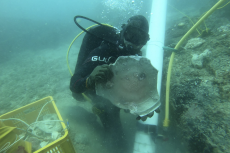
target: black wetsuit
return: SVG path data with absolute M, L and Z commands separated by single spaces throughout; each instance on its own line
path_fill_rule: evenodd
M 109 41 L 118 44 L 116 45 L 100 39 L 99 38 L 87 33 L 84 38 L 82 43 L 78 57 L 78 60 L 75 68 L 75 72 L 71 79 L 70 86 L 71 91 L 74 93 L 84 93 L 87 89 L 86 84 L 86 80 L 94 69 L 96 67 L 99 65 L 108 64 L 114 63 L 119 56 L 124 56 L 140 54 L 140 51 L 128 51 L 124 49 L 121 49 L 118 47 L 120 44 L 124 46 L 124 45 L 120 40 L 120 34 L 116 34 L 116 29 L 114 28 L 109 27 L 105 26 L 98 26 L 90 29 L 90 32 L 102 38 L 104 38 Z
M 132 51 L 127 51 L 125 48 L 121 49 L 118 47 L 120 44 L 124 46 L 121 40 L 120 34 L 116 34 L 116 29 L 109 27 L 102 26 L 98 26 L 90 29 L 90 32 L 95 34 L 100 37 L 110 41 L 117 44 L 117 45 L 102 40 L 92 35 L 87 33 L 84 38 L 79 53 L 74 75 L 72 76 L 70 84 L 70 88 L 73 93 L 73 97 L 80 101 L 83 99 L 81 93 L 85 93 L 92 101 L 94 105 L 93 109 L 94 108 L 98 109 L 100 113 L 96 113 L 99 117 L 104 127 L 106 132 L 111 134 L 113 136 L 109 136 L 114 140 L 113 145 L 118 144 L 117 148 L 121 145 L 124 145 L 122 140 L 123 134 L 120 119 L 119 112 L 120 114 L 120 109 L 115 106 L 108 100 L 96 95 L 95 93 L 95 89 L 88 89 L 86 86 L 86 80 L 94 69 L 96 67 L 99 65 L 108 64 L 114 63 L 119 56 L 124 56 L 140 54 L 140 50 Z

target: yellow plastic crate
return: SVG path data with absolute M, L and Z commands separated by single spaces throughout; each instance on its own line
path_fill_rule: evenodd
M 47 102 L 52 101 L 46 105 L 43 109 L 40 115 L 42 115 L 54 113 L 58 115 L 59 120 L 63 121 L 63 120 L 58 110 L 52 97 L 50 96 L 49 96 L 27 105 L 23 107 L 17 109 L 13 111 L 7 113 L 1 116 L 0 115 L 0 119 L 16 118 L 24 121 L 28 123 L 28 124 L 32 124 L 36 120 L 39 113 L 42 108 Z M 65 134 L 60 138 L 56 140 L 42 148 L 34 152 L 35 153 L 76 153 L 72 143 L 68 134 L 68 130 L 66 129 L 66 125 L 62 122 L 60 122 L 62 126 L 63 129 L 65 129 Z M 15 120 L 10 120 L 6 121 L 3 122 L 7 126 L 17 127 L 19 128 L 26 129 L 27 127 L 26 125 L 19 121 Z

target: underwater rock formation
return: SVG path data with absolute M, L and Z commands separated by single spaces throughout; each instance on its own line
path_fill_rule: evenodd
M 180 22 L 180 23 L 176 25 L 180 28 L 181 28 L 185 26 L 185 23 L 184 22 Z
M 230 24 L 227 24 L 227 25 L 219 27 L 217 30 L 220 32 L 230 32 Z
M 189 40 L 187 44 L 186 44 L 184 48 L 187 49 L 192 49 L 200 46 L 206 41 L 204 39 L 198 38 L 193 38 Z
M 203 66 L 203 62 L 204 58 L 209 57 L 207 56 L 211 54 L 211 53 L 207 48 L 204 52 L 199 55 L 198 54 L 194 54 L 191 56 L 193 56 L 191 60 L 193 66 L 198 68 L 202 68 Z
M 172 99 L 174 110 L 175 108 L 175 114 L 178 122 L 178 126 L 182 127 L 181 133 L 185 140 L 187 140 L 189 148 L 195 152 L 208 152 L 212 153 L 216 148 L 223 150 L 230 149 L 226 146 L 230 141 L 221 141 L 221 140 L 229 137 L 227 128 L 228 126 L 227 120 L 223 119 L 220 121 L 221 115 L 222 117 L 230 113 L 223 112 L 222 110 L 225 104 L 224 101 L 219 99 L 217 92 L 219 91 L 218 87 L 214 87 L 210 81 L 206 81 L 201 79 L 193 79 L 188 81 L 182 82 L 179 84 L 174 84 L 171 90 L 173 95 L 175 95 L 173 101 Z
M 199 44 L 196 48 L 191 42 L 185 48 L 178 51 L 175 55 L 172 72 L 170 87 L 170 105 L 171 103 L 170 117 L 171 123 L 176 127 L 173 129 L 172 125 L 169 129 L 177 131 L 174 135 L 181 138 L 180 144 L 179 144 L 181 152 L 194 153 L 194 152 L 201 153 L 225 153 L 230 152 L 230 120 L 229 118 L 230 114 L 229 110 L 230 106 L 229 100 L 230 96 L 230 70 L 229 66 L 230 46 L 230 40 L 229 21 L 218 19 L 220 18 L 210 18 L 209 24 L 207 24 L 210 34 L 205 36 L 205 42 Z M 168 63 L 170 58 L 169 54 L 165 54 L 164 65 L 164 78 L 162 82 L 165 83 L 167 74 Z M 177 38 L 170 37 L 170 42 L 176 42 Z M 200 38 L 193 42 L 200 42 Z M 191 54 L 193 55 L 191 60 Z

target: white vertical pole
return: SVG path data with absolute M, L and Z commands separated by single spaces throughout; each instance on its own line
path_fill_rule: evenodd
M 162 78 L 163 58 L 163 54 L 164 52 L 162 47 L 164 46 L 165 32 L 166 16 L 167 0 L 153 0 L 152 3 L 151 15 L 149 25 L 150 30 L 149 28 L 150 39 L 147 44 L 146 51 L 146 57 L 151 60 L 151 63 L 158 71 L 157 89 L 160 96 Z M 155 153 L 156 151 L 156 145 L 151 138 L 149 133 L 143 130 L 140 130 L 136 132 L 135 140 L 134 149 L 133 153 Z M 143 128 L 143 126 L 155 126 L 157 127 L 158 123 L 158 114 L 155 113 L 153 117 L 149 118 L 145 121 L 139 121 L 139 126 L 142 126 L 142 129 L 148 129 L 148 127 L 147 128 Z

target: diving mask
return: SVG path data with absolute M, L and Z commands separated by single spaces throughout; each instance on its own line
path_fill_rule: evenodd
M 149 37 L 148 33 L 147 33 L 143 31 L 139 28 L 138 28 L 131 26 L 127 26 L 125 30 L 124 35 L 125 40 L 131 43 L 137 45 L 135 46 L 145 45 L 149 39 Z

